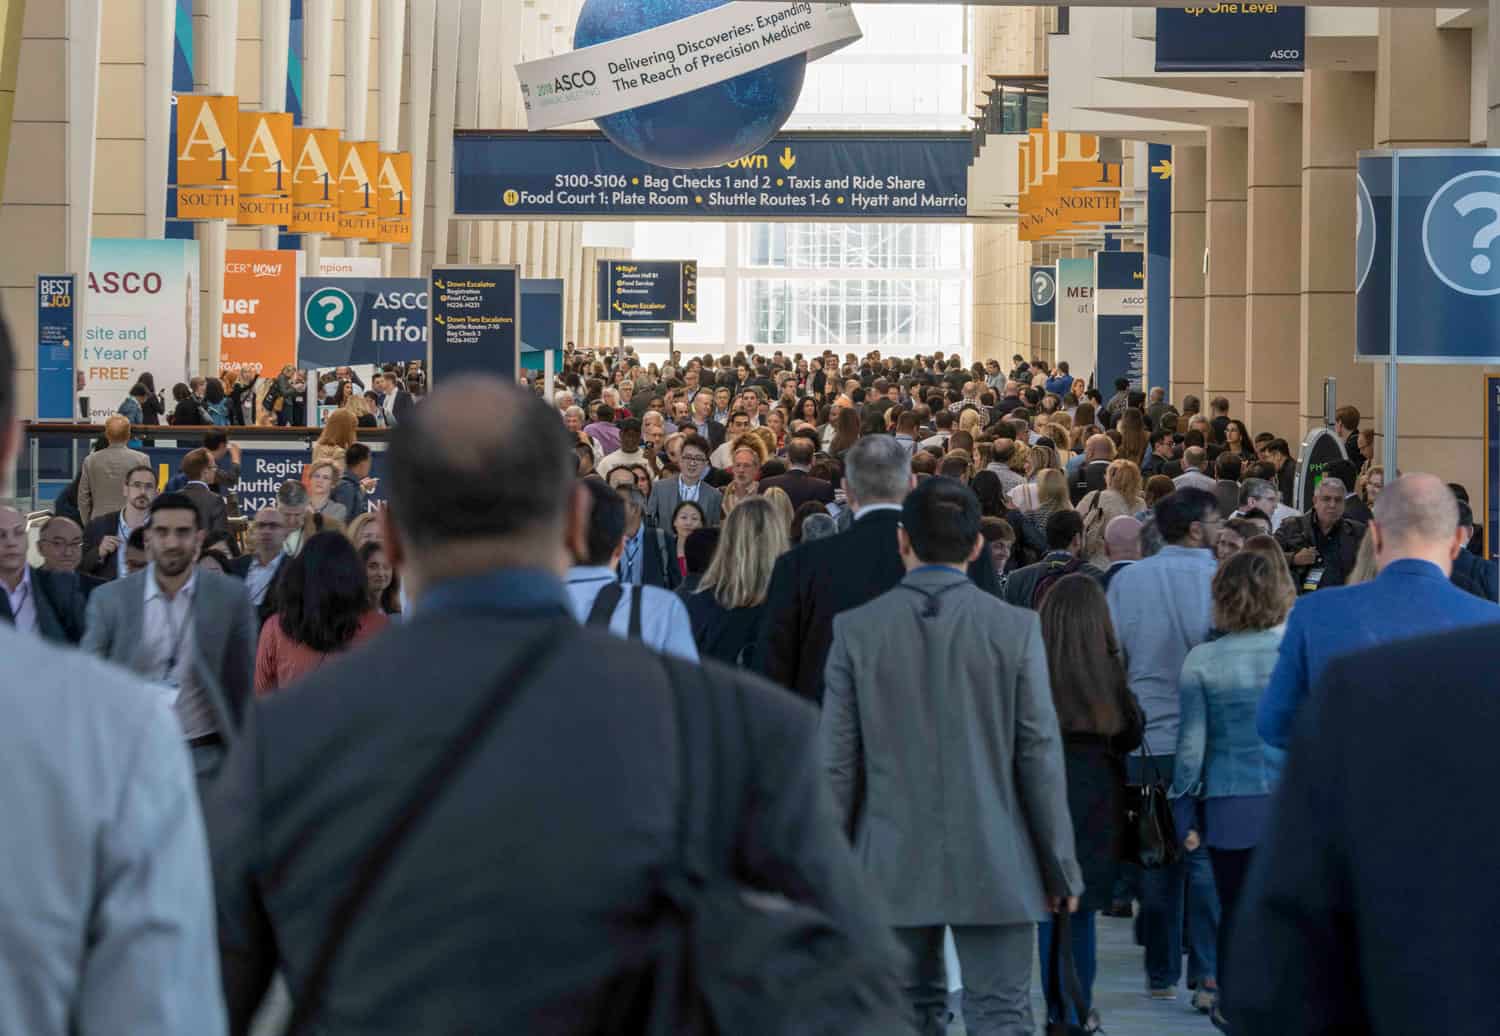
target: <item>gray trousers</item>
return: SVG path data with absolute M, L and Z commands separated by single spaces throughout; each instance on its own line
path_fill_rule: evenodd
M 997 926 L 951 926 L 962 971 L 964 1029 L 969 1036 L 1033 1036 L 1035 1030 L 1030 998 L 1036 925 L 1026 924 Z M 904 978 L 905 990 L 922 1036 L 943 1036 L 948 1029 L 947 986 L 943 946 L 944 926 L 894 928 L 895 934 L 911 957 L 910 971 Z

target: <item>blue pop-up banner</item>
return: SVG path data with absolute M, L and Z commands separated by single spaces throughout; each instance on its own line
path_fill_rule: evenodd
M 1030 271 L 1030 321 L 1032 325 L 1050 325 L 1056 322 L 1057 275 L 1055 266 L 1031 266 Z
M 1305 35 L 1305 9 L 1270 3 L 1231 2 L 1184 8 L 1158 8 L 1156 14 L 1156 72 L 1183 71 L 1300 71 L 1304 70 Z
M 303 277 L 300 282 L 298 349 L 298 366 L 307 369 L 427 359 L 427 281 L 418 278 Z
M 38 275 L 37 282 L 36 342 L 37 346 L 37 416 L 43 420 L 68 420 L 77 418 L 74 401 L 76 346 L 76 281 L 73 275 Z
M 488 373 L 513 381 L 520 370 L 520 276 L 515 266 L 434 266 L 430 272 L 431 320 L 432 326 L 430 371 L 433 384 L 462 373 Z
M 1171 281 L 1172 196 L 1172 147 L 1150 143 L 1148 151 L 1147 222 L 1146 253 L 1147 340 L 1146 380 L 1150 386 L 1168 386 L 1170 377 Z
M 560 279 L 538 279 L 521 279 L 521 366 L 527 370 L 542 370 L 545 365 L 545 350 L 554 350 L 554 371 L 559 371 L 564 345 L 564 281 Z
M 1500 150 L 1415 149 L 1363 152 L 1359 158 L 1355 281 L 1357 296 L 1357 358 L 1366 360 L 1448 364 L 1500 363 Z
M 685 171 L 654 166 L 626 154 L 597 132 L 459 131 L 454 137 L 455 214 L 459 217 L 557 217 L 748 218 L 815 217 L 843 220 L 953 219 L 967 216 L 968 170 L 973 158 L 972 138 L 966 133 L 781 133 L 756 151 L 721 167 Z
M 1110 390 L 1117 378 L 1125 378 L 1134 389 L 1141 389 L 1144 370 L 1144 331 L 1145 297 L 1143 252 L 1099 252 L 1095 258 L 1096 367 L 1097 383 L 1105 391 Z

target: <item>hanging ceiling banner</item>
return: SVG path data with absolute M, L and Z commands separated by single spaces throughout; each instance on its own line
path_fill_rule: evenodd
M 682 95 L 805 53 L 813 61 L 860 39 L 861 31 L 849 3 L 757 3 L 740 0 L 643 32 L 516 66 L 530 130 L 545 130 L 603 117 Z

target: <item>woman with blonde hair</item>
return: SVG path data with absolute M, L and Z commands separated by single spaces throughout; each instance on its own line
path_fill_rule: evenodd
M 788 548 L 789 521 L 784 522 L 776 507 L 767 498 L 751 498 L 742 502 L 724 519 L 717 548 L 696 592 L 684 595 L 699 656 L 741 666 L 749 666 L 765 622 L 767 593 L 776 560 Z
M 1108 568 L 1109 559 L 1105 550 L 1104 531 L 1110 520 L 1119 516 L 1132 516 L 1145 509 L 1142 478 L 1139 467 L 1130 460 L 1118 459 L 1111 462 L 1105 472 L 1105 489 L 1090 492 L 1079 502 L 1077 509 L 1084 519 L 1084 556 L 1086 561 L 1103 570 Z
M 357 550 L 362 549 L 370 543 L 382 543 L 383 537 L 379 517 L 376 512 L 370 511 L 357 516 L 348 525 L 345 531 L 346 535 Z
M 340 390 L 341 395 L 346 393 L 347 397 L 342 403 L 340 409 L 345 410 L 354 416 L 357 427 L 374 428 L 379 427 L 379 422 L 369 401 L 362 393 L 355 391 L 350 383 L 341 383 Z
M 779 487 L 772 487 L 761 492 L 761 497 L 771 504 L 789 535 L 791 526 L 795 516 L 795 510 L 787 493 Z
M 357 417 L 348 409 L 337 409 L 329 414 L 319 438 L 312 448 L 312 463 L 329 462 L 335 464 L 341 475 L 347 448 L 357 442 Z
M 1139 465 L 1144 463 L 1149 447 L 1149 443 L 1143 416 L 1140 410 L 1134 407 L 1127 407 L 1122 412 L 1117 426 L 1121 439 L 1117 452 L 1117 456 L 1134 462 Z
M 331 461 L 324 460 L 313 463 L 306 472 L 306 484 L 309 515 L 320 515 L 324 518 L 342 523 L 347 518 L 347 511 L 344 505 L 331 499 L 332 490 L 339 480 L 339 466 Z
M 1027 483 L 1012 489 L 1008 495 L 1014 508 L 1023 512 L 1038 509 L 1040 498 L 1035 485 L 1042 473 L 1049 470 L 1061 470 L 1061 465 L 1057 450 L 1049 446 L 1038 445 L 1030 447 L 1027 451 L 1023 472 L 1027 478 Z
M 969 434 L 974 437 L 978 436 L 983 427 L 983 420 L 977 410 L 971 409 L 965 409 L 960 414 L 958 422 L 958 430 Z
M 1065 476 L 1062 471 L 1056 468 L 1050 468 L 1041 472 L 1034 486 L 1037 494 L 1038 502 L 1036 507 L 1022 513 L 1025 520 L 1045 541 L 1047 520 L 1053 513 L 1072 509 Z

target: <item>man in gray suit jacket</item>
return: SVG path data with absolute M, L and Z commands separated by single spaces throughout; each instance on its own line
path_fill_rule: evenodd
M 1035 925 L 1066 900 L 1071 909 L 1083 888 L 1066 796 L 1064 759 L 1038 616 L 1004 604 L 974 585 L 964 570 L 983 548 L 978 502 L 973 493 L 952 478 L 930 478 L 907 495 L 898 540 L 907 575 L 897 587 L 859 608 L 836 615 L 820 727 L 820 748 L 843 826 L 874 885 L 884 893 L 897 935 L 913 956 L 906 987 L 924 1036 L 947 1032 L 943 930 L 951 925 L 963 967 L 965 1024 L 971 1036 L 1034 1034 L 1029 997 Z
M 659 529 L 671 531 L 673 514 L 681 501 L 686 499 L 695 501 L 704 513 L 704 525 L 715 526 L 721 521 L 722 493 L 702 480 L 708 469 L 708 451 L 701 438 L 694 438 L 684 444 L 679 459 L 681 473 L 678 477 L 661 479 L 653 485 L 647 505 L 647 515 Z
M 82 649 L 135 672 L 156 684 L 159 694 L 174 706 L 201 778 L 215 773 L 237 731 L 252 692 L 258 630 L 254 607 L 243 581 L 196 568 L 197 555 L 204 538 L 200 512 L 189 497 L 170 492 L 154 499 L 147 519 L 146 538 L 151 564 L 143 571 L 101 586 L 89 598 Z

